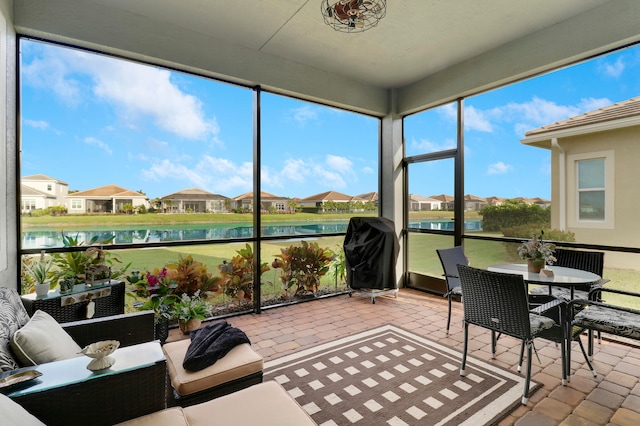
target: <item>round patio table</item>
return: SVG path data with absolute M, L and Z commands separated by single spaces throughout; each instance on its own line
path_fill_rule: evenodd
M 516 274 L 522 275 L 525 282 L 531 284 L 548 285 L 550 294 L 551 294 L 551 286 L 570 288 L 572 300 L 574 296 L 574 289 L 577 287 L 585 287 L 598 282 L 601 278 L 599 275 L 582 270 L 558 266 L 546 266 L 545 269 L 553 272 L 553 276 L 548 276 L 538 273 L 528 272 L 528 266 L 525 264 L 500 264 L 487 267 L 488 271 Z

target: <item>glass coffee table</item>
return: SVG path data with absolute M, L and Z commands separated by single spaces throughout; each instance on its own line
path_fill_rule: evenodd
M 167 382 L 166 361 L 159 342 L 155 341 L 117 349 L 111 356 L 116 360 L 113 366 L 105 370 L 91 371 L 86 368 L 91 358 L 84 356 L 20 369 L 0 375 L 0 379 L 10 374 L 33 370 L 38 371 L 41 375 L 30 380 L 0 390 L 48 425 L 107 425 L 120 422 L 166 408 Z

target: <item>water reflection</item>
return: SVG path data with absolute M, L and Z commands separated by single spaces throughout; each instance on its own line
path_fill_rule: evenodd
M 248 238 L 253 237 L 253 226 L 246 224 L 204 224 L 194 225 L 185 225 L 156 226 L 132 229 L 114 227 L 110 229 L 86 229 L 74 231 L 65 231 L 65 235 L 76 237 L 82 242 L 87 242 L 96 237 L 101 241 L 114 237 L 113 244 L 130 244 L 160 242 L 239 238 Z M 328 221 L 316 223 L 311 222 L 267 225 L 261 227 L 261 236 L 288 236 L 336 233 L 346 233 L 349 221 Z M 63 246 L 61 232 L 52 230 L 27 230 L 22 233 L 22 249 L 33 249 L 59 247 Z M 453 230 L 453 220 L 442 220 L 426 221 L 411 221 L 410 227 L 424 229 Z M 483 230 L 481 221 L 466 221 L 464 230 L 471 231 Z

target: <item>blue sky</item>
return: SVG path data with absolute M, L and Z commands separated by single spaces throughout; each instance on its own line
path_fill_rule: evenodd
M 116 184 L 132 190 L 143 190 L 151 199 L 194 186 L 230 198 L 252 190 L 252 92 L 247 89 L 157 68 L 74 50 L 25 40 L 21 42 L 22 64 L 22 175 L 43 174 L 68 182 L 70 189 L 85 190 L 108 184 Z M 550 197 L 549 152 L 521 145 L 519 141 L 528 130 L 640 95 L 640 49 L 634 47 L 534 79 L 466 99 L 465 108 L 466 173 L 465 192 L 481 196 L 524 197 Z M 304 197 L 330 190 L 356 195 L 377 190 L 378 151 L 378 123 L 376 119 L 279 96 L 262 93 L 263 191 L 290 197 Z M 407 118 L 404 129 L 408 155 L 453 147 L 455 139 L 455 112 L 451 104 Z M 410 170 L 410 192 L 422 195 L 453 194 L 451 163 L 414 166 Z

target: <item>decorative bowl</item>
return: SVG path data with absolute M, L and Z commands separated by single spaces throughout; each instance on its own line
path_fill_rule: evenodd
M 106 341 L 101 341 L 90 344 L 81 350 L 80 353 L 92 358 L 91 362 L 87 366 L 88 369 L 93 371 L 105 369 L 110 367 L 115 363 L 115 359 L 109 356 L 120 346 L 120 342 L 115 340 L 110 340 Z

